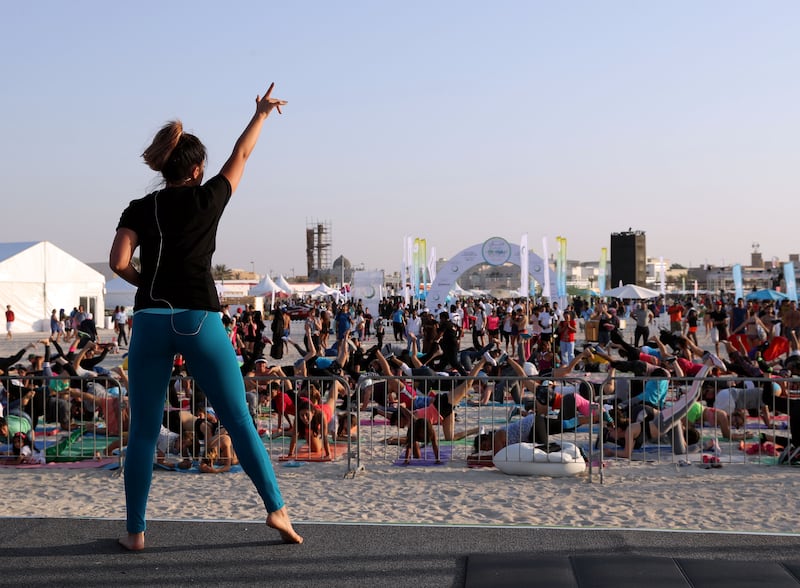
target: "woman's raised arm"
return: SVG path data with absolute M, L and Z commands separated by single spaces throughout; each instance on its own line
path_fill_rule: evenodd
M 231 185 L 232 193 L 236 189 L 244 171 L 245 165 L 259 138 L 264 121 L 275 108 L 281 114 L 281 106 L 286 105 L 287 101 L 271 98 L 271 93 L 274 87 L 274 83 L 272 83 L 263 97 L 256 97 L 256 111 L 252 118 L 234 146 L 233 151 L 221 170 L 221 174 L 226 177 Z

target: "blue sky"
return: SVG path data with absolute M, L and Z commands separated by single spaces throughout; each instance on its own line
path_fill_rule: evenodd
M 3 83 L 0 95 L 0 158 L 4 169 L 2 241 L 49 240 L 88 263 L 106 259 L 119 215 L 127 203 L 157 186 L 158 179 L 141 161 L 139 155 L 163 122 L 176 117 L 203 140 L 209 151 L 209 172 L 217 172 L 252 113 L 254 97 L 275 80 L 275 95 L 290 101 L 283 116 L 270 118 L 220 227 L 215 263 L 276 274 L 305 274 L 305 223 L 316 220 L 332 223 L 332 258 L 341 254 L 368 269 L 400 270 L 403 235 L 422 237 L 444 258 L 495 235 L 515 243 L 527 232 L 532 250 L 541 254 L 541 237 L 566 237 L 569 259 L 596 260 L 613 231 L 645 230 L 649 255 L 688 265 L 746 263 L 755 241 L 767 259 L 800 252 L 795 217 L 798 180 L 800 4 L 780 1 L 568 2 L 509 1 L 301 2 L 141 2 L 49 1 L 3 5 L 0 22 Z

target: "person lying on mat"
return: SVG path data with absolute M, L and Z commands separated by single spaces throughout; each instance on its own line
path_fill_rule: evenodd
M 8 462 L 12 465 L 28 464 L 33 465 L 44 465 L 46 462 L 45 454 L 35 448 L 32 437 L 22 432 L 17 432 L 12 437 L 11 443 L 12 445 L 12 451 L 14 458 Z
M 776 383 L 766 381 L 764 387 L 738 388 L 731 387 L 717 390 L 713 398 L 713 407 L 724 411 L 731 416 L 731 426 L 735 428 L 743 428 L 746 423 L 746 418 L 749 411 L 757 411 L 766 427 L 772 427 L 773 423 L 770 408 L 771 401 L 776 395 L 775 388 L 780 391 L 780 386 Z
M 723 438 L 733 440 L 742 440 L 755 436 L 755 431 L 733 432 L 731 429 L 731 419 L 729 415 L 726 411 L 719 408 L 705 406 L 698 401 L 691 404 L 687 417 L 688 425 L 698 428 L 706 427 L 719 428 L 721 434 Z
M 441 464 L 439 448 L 437 437 L 436 430 L 429 420 L 425 418 L 413 419 L 408 429 L 405 445 L 404 464 L 409 464 L 412 456 L 416 459 L 421 459 L 420 443 L 424 445 L 430 444 L 434 455 L 436 464 Z
M 162 465 L 174 468 L 185 469 L 191 468 L 195 449 L 194 437 L 194 433 L 191 428 L 183 430 L 181 433 L 175 433 L 169 430 L 166 426 L 162 425 L 156 447 L 156 463 Z M 167 461 L 167 455 L 178 455 L 182 457 L 181 461 L 176 463 Z
M 309 346 L 302 358 L 294 364 L 294 376 L 299 378 L 316 377 L 329 378 L 325 383 L 329 384 L 334 403 L 338 398 L 346 395 L 346 391 L 342 383 L 336 378 L 342 375 L 343 368 L 347 365 L 349 358 L 349 331 L 341 341 L 341 345 L 339 345 L 336 359 L 320 356 L 312 341 L 308 341 Z M 297 385 L 298 389 L 298 394 L 302 395 L 302 387 L 311 384 L 306 380 L 300 380 Z M 302 355 L 302 348 L 289 339 L 289 344 L 293 344 Z
M 450 377 L 446 374 L 439 374 L 421 363 L 417 355 L 417 338 L 410 338 L 411 352 L 405 354 L 405 348 L 400 356 L 396 356 L 392 347 L 388 345 L 382 349 L 376 346 L 369 350 L 365 355 L 366 371 L 358 375 L 358 382 L 362 383 L 360 402 L 361 410 L 368 410 L 370 402 L 374 400 L 379 406 L 388 407 L 402 402 L 409 408 L 413 408 L 413 399 L 417 394 L 416 385 L 410 389 L 406 387 L 404 378 L 417 376 L 417 382 L 423 391 L 427 391 L 431 387 L 436 387 L 435 380 L 429 378 L 442 377 Z M 389 380 L 381 380 L 380 376 L 390 376 Z
M 473 446 L 473 453 L 468 456 L 467 463 L 491 463 L 497 453 L 507 446 L 523 442 L 530 443 L 548 443 L 546 427 L 537 426 L 539 418 L 535 413 L 531 413 L 521 419 L 511 422 L 505 427 L 477 435 L 474 439 Z
M 392 379 L 396 383 L 400 401 L 397 413 L 399 420 L 400 408 L 405 408 L 408 412 L 415 411 L 414 418 L 424 417 L 434 421 L 438 415 L 438 422 L 441 423 L 445 440 L 454 440 L 458 438 L 455 429 L 455 407 L 464 399 L 472 388 L 473 381 L 484 366 L 485 359 L 481 358 L 474 365 L 466 379 L 459 377 L 442 377 L 438 382 L 438 386 L 444 389 L 431 397 L 418 392 L 414 386 L 411 392 L 406 389 L 402 379 Z M 391 372 L 391 368 L 378 350 L 376 357 L 383 362 L 383 369 Z M 389 411 L 384 408 L 378 408 L 376 412 L 390 418 L 393 411 Z M 422 409 L 424 414 L 415 414 Z
M 229 471 L 233 465 L 238 465 L 239 461 L 237 457 L 230 437 L 223 428 L 206 444 L 205 455 L 200 461 L 199 469 L 203 473 L 220 473 Z
M 645 404 L 638 404 L 628 408 L 617 407 L 614 418 L 603 430 L 603 442 L 614 446 L 604 446 L 604 453 L 606 457 L 630 458 L 633 450 L 642 448 L 646 441 L 658 444 L 662 443 L 672 445 L 673 455 L 684 455 L 688 453 L 687 438 L 681 420 L 687 413 L 689 404 L 665 417 L 660 410 Z M 688 440 L 691 445 L 699 443 L 699 435 L 692 427 Z
M 69 388 L 68 392 L 72 401 L 71 413 L 73 418 L 93 421 L 95 413 L 104 421 L 105 427 L 99 427 L 97 423 L 86 422 L 81 426 L 87 431 L 101 431 L 110 436 L 121 437 L 106 448 L 109 454 L 114 450 L 126 444 L 128 435 L 130 420 L 127 398 L 110 394 L 95 380 L 86 392 L 73 388 Z

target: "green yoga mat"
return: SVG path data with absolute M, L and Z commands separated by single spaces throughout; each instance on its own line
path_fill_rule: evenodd
M 79 429 L 74 431 L 56 444 L 47 448 L 45 453 L 47 461 L 64 462 L 70 462 L 94 458 L 96 451 L 104 455 L 108 446 L 120 438 L 109 436 L 110 437 L 84 436 L 82 430 Z

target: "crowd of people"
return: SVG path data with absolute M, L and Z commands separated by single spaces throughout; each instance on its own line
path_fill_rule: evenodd
M 280 304 L 267 315 L 251 306 L 221 307 L 226 336 L 239 361 L 252 425 L 262 434 L 285 435 L 290 441 L 286 455 L 293 458 L 302 444 L 322 458 L 330 458 L 332 444 L 358 435 L 358 412 L 384 417 L 399 433 L 388 440 L 403 447 L 404 464 L 420 456 L 420 444 L 430 446 L 438 462 L 440 442 L 475 436 L 473 462 L 485 461 L 508 444 L 525 441 L 547 446 L 555 437 L 591 423 L 602 427 L 605 456 L 627 459 L 647 442 L 671 445 L 676 456 L 703 450 L 720 453 L 716 438 L 760 442 L 790 448 L 797 446 L 797 418 L 788 434 L 774 419 L 787 414 L 798 393 L 800 312 L 793 301 L 778 305 L 747 302 L 671 300 L 668 304 L 595 300 L 592 304 L 577 297 L 562 310 L 557 303 L 532 304 L 524 300 L 464 300 L 447 307 L 408 306 L 398 299 L 383 299 L 374 317 L 361 301 L 311 301 L 307 319 L 292 322 Z M 35 448 L 36 428 L 43 423 L 57 423 L 62 430 L 99 430 L 115 438 L 106 448 L 109 453 L 126 443 L 130 418 L 126 393 L 128 375 L 122 364 L 109 370 L 100 365 L 116 350 L 116 343 L 98 344 L 85 323 L 92 319 L 76 306 L 77 329 L 69 336 L 58 331 L 0 361 L 5 376 L 0 432 L 15 463 L 40 463 L 45 456 Z M 240 463 L 230 436 L 192 375 L 192 366 L 179 353 L 174 360 L 155 461 L 166 467 L 197 467 L 201 472 L 220 473 Z M 468 402 L 476 407 L 513 402 L 506 425 L 487 433 L 474 422 L 458 426 L 458 411 Z M 695 395 L 678 414 L 663 414 L 677 396 L 691 389 Z M 123 338 L 129 321 L 123 309 L 116 309 L 117 336 Z M 585 339 L 589 320 L 601 324 L 596 342 Z M 380 328 L 391 323 L 393 332 L 386 343 Z M 620 319 L 632 321 L 633 333 L 620 329 Z M 759 417 L 765 430 L 744 427 Z M 575 350 L 576 339 L 583 341 L 583 349 Z

